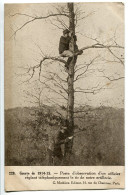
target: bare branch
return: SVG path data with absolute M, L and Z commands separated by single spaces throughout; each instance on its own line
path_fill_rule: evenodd
M 28 102 L 33 103 L 31 102 L 38 104 L 38 106 L 41 106 L 41 97 L 42 93 L 45 88 L 46 87 L 38 87 L 37 84 L 37 82 L 34 88 L 33 86 L 31 90 L 32 91 L 24 90 L 23 91 L 26 96 L 23 96 L 28 99 Z
M 119 60 L 122 65 L 124 65 L 124 62 L 120 59 L 122 58 L 117 57 L 112 51 L 110 48 L 108 48 L 109 52 L 116 58 Z
M 47 96 L 47 101 L 51 102 L 52 103 L 57 106 L 63 110 L 67 111 L 66 110 L 66 107 L 64 105 L 60 105 L 58 102 L 57 100 L 57 102 L 53 100 L 53 97 L 52 99 L 48 97 Z
M 93 40 L 91 41 L 96 41 L 94 42 L 99 43 L 98 39 L 96 38 L 91 37 L 81 33 L 82 32 L 76 32 L 79 34 L 87 38 Z
M 120 63 L 120 61 L 116 60 L 109 60 L 102 57 L 102 59 L 104 62 L 105 63 Z
M 42 62 L 46 60 L 52 60 L 60 62 L 66 64 L 66 61 L 61 58 L 60 56 L 56 57 L 53 57 L 47 56 L 43 58 L 43 60 L 42 59 L 40 63 L 44 63 Z
M 50 91 L 54 92 L 62 97 L 67 101 L 68 99 L 61 93 L 60 93 L 54 89 L 52 88 L 47 84 L 46 83 L 39 80 L 39 81 L 47 87 Z
M 66 27 L 61 27 L 58 25 L 54 23 L 50 20 L 50 22 L 51 24 L 59 29 L 64 30 L 65 28 Z
M 38 17 L 31 16 L 27 14 L 21 13 L 16 13 L 14 14 L 10 14 L 11 17 L 13 17 L 17 15 L 22 16 L 33 18 L 31 19 L 23 24 L 23 25 L 16 30 L 12 36 L 15 36 L 17 32 L 24 28 L 24 27 L 30 23 L 35 22 L 33 21 L 45 19 L 52 17 L 63 16 L 69 17 L 68 14 L 60 13 L 54 14 L 50 14 L 46 16 L 42 16 Z
M 27 15 L 29 14 L 20 13 L 16 13 L 14 14 L 9 14 L 10 17 L 13 17 L 18 15 L 22 16 L 26 16 L 34 19 L 35 17 L 36 16 Z
M 124 49 L 124 47 L 119 45 L 105 45 L 98 43 L 95 44 L 81 48 L 80 51 L 83 50 L 91 49 L 93 48 L 102 49 L 100 48 L 104 49 L 103 48 L 109 49 L 112 48 L 117 48 Z
M 81 89 L 79 86 L 79 90 L 74 90 L 74 93 L 78 93 L 91 94 L 95 95 L 96 94 L 100 91 L 102 90 L 111 89 L 107 87 L 106 89 L 106 85 L 104 85 L 98 88 L 99 84 L 97 86 L 92 88 L 93 89 Z M 77 87 L 76 89 L 78 89 Z
M 106 76 L 104 72 L 104 70 L 100 70 L 98 69 L 99 72 L 103 73 L 103 76 L 97 76 L 100 77 L 105 78 L 109 80 L 110 81 L 116 81 L 126 78 L 124 76 L 120 76 L 120 74 L 116 73 L 115 74 L 119 76 L 115 78 L 114 79 L 114 75 L 112 76 Z
M 43 58 L 40 62 L 40 63 L 32 67 L 27 68 L 29 69 L 25 68 L 26 69 L 28 70 L 24 73 L 19 75 L 21 76 L 29 74 L 28 75 L 30 76 L 27 80 L 23 81 L 23 83 L 28 82 L 32 79 L 35 73 L 36 69 L 39 69 L 39 81 L 41 76 L 42 65 L 45 60 L 49 60 L 56 61 L 66 64 L 66 61 L 59 57 L 60 56 L 56 57 L 47 56 L 43 57 Z M 64 80 L 60 78 L 62 77 L 57 76 L 57 74 L 55 75 L 61 80 L 65 82 L 67 81 Z
M 86 65 L 86 69 L 81 73 L 76 76 L 76 80 L 75 78 L 74 81 L 75 83 L 80 77 L 86 73 L 89 67 L 99 56 L 96 56 L 93 60 L 92 59 L 90 63 Z M 74 72 L 78 72 L 76 71 L 83 69 L 85 67 L 82 67 L 78 69 Z
M 49 77 L 44 76 L 42 76 L 48 80 L 46 81 L 52 81 L 52 84 L 56 87 L 57 87 L 61 90 L 62 90 L 68 94 L 68 89 L 65 89 L 63 85 L 62 86 L 61 82 L 59 82 L 55 79 L 54 72 L 52 75 L 49 73 L 50 74 Z M 54 84 L 54 82 L 55 82 L 55 83 Z M 62 91 L 61 92 L 62 94 Z
M 59 82 L 63 82 L 67 84 L 67 80 L 62 79 L 59 75 L 53 72 L 46 72 L 50 74 L 51 74 L 55 77 L 56 77 L 61 81 Z
M 94 14 L 95 14 L 95 11 L 93 11 L 84 16 L 82 16 L 76 20 L 79 21 L 85 19 Z M 85 14 L 85 12 L 82 13 Z
M 107 76 L 100 76 L 103 77 L 109 80 L 110 81 L 116 81 L 126 78 L 124 77 L 112 78 L 111 78 Z
M 64 29 L 66 28 L 67 29 L 69 29 L 69 28 L 65 22 L 64 22 L 62 18 L 59 18 L 57 15 L 56 19 L 53 19 L 60 24 L 63 30 Z

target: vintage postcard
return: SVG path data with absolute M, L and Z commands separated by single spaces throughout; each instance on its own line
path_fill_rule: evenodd
M 5 191 L 11 191 L 34 190 L 57 190 L 80 189 L 107 189 L 124 188 L 125 163 L 124 158 L 124 4 L 120 2 L 114 3 L 107 3 L 103 2 L 95 3 L 68 3 L 5 4 Z

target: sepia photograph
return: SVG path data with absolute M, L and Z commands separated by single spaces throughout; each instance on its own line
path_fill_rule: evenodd
M 124 66 L 124 4 L 120 2 L 108 2 L 110 3 L 100 2 L 96 3 L 92 2 L 81 3 L 71 2 L 63 3 L 35 3 L 5 4 L 4 29 L 4 48 L 5 78 L 4 93 L 5 109 L 4 113 L 5 117 L 5 166 L 124 166 Z

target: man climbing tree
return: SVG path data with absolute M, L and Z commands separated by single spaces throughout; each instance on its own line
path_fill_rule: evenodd
M 70 31 L 67 29 L 66 28 L 63 32 L 63 36 L 61 36 L 59 46 L 59 53 L 61 57 L 72 57 L 73 55 L 73 54 L 69 49 L 69 44 L 71 40 L 71 37 L 69 35 Z
M 68 70 L 69 66 L 69 65 L 71 61 L 74 54 L 73 51 L 72 43 L 71 40 L 72 40 L 71 37 L 72 35 L 68 29 L 65 29 L 63 32 L 63 36 L 61 36 L 59 44 L 59 53 L 61 57 L 68 57 L 67 64 L 66 62 L 65 66 Z M 76 43 L 77 39 L 76 35 L 73 36 L 74 42 L 74 48 L 75 54 L 74 59 L 76 64 L 77 56 L 77 55 L 81 55 L 83 53 L 82 49 L 80 52 L 78 49 L 78 47 Z

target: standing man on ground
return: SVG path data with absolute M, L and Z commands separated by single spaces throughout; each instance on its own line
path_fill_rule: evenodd
M 69 141 L 66 130 L 67 128 L 66 126 L 62 126 L 61 129 L 54 134 L 49 141 L 50 141 L 49 148 L 48 147 L 49 151 L 49 165 L 61 165 L 61 164 L 63 160 L 65 147 L 65 143 L 67 143 Z

